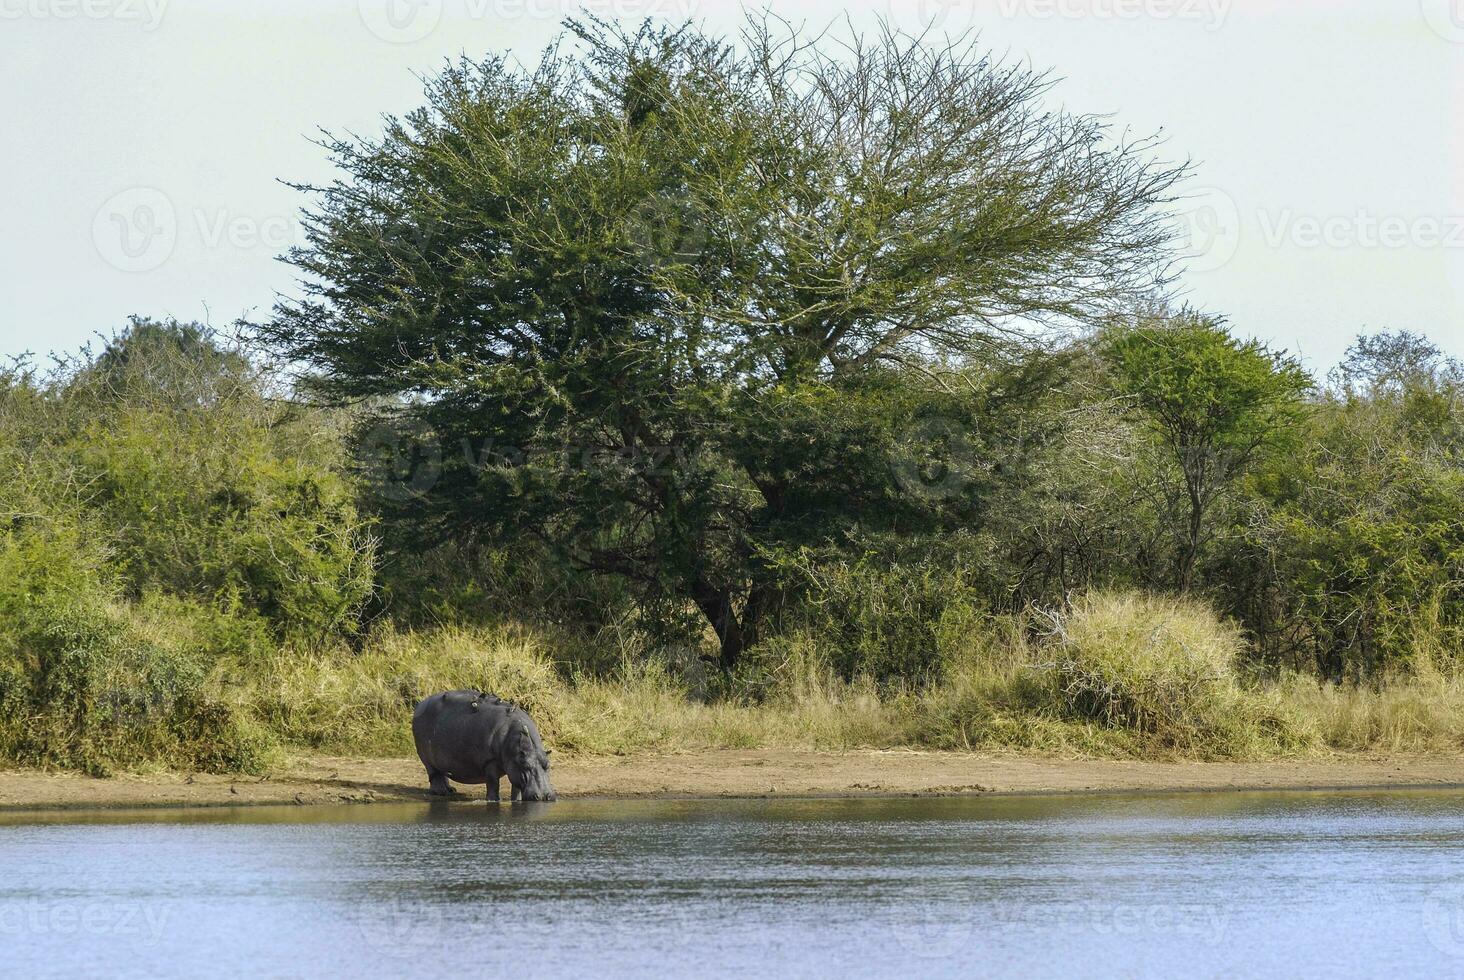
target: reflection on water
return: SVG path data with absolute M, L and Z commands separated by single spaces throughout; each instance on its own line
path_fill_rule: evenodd
M 1464 973 L 1464 793 L 1359 793 L 801 801 L 578 801 L 510 806 L 418 805 L 0 816 L 0 972 L 6 975 L 265 976 L 430 975 L 465 968 L 627 975 L 658 963 L 702 974 L 1153 975 Z

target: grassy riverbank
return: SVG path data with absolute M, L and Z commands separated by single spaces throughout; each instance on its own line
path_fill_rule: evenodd
M 516 625 L 376 631 L 358 648 L 266 648 L 213 654 L 199 622 L 184 630 L 157 617 L 121 610 L 88 661 L 72 662 L 62 678 L 72 685 L 81 717 L 56 710 L 13 712 L 0 723 L 19 762 L 108 774 L 122 770 L 266 774 L 299 753 L 382 758 L 411 757 L 409 718 L 416 700 L 436 690 L 476 686 L 511 698 L 530 709 L 559 758 L 584 759 L 749 750 L 842 752 L 877 750 L 959 751 L 1112 760 L 1316 760 L 1342 753 L 1451 754 L 1464 749 L 1464 684 L 1436 673 L 1367 686 L 1335 686 L 1297 675 L 1263 676 L 1243 668 L 1243 636 L 1201 603 L 1133 594 L 1093 594 L 1061 613 L 974 618 L 950 638 L 942 672 L 921 685 L 842 679 L 829 667 L 830 651 L 811 635 L 772 645 L 754 668 L 728 678 L 702 664 L 640 657 L 609 666 L 572 659 L 576 647 L 549 631 Z M 170 689 L 158 680 L 159 663 L 191 683 Z M 73 754 L 14 751 L 63 744 Z
M 93 773 L 267 774 L 301 753 L 380 758 L 410 757 L 409 714 L 420 697 L 449 688 L 482 687 L 526 705 L 561 758 L 584 759 L 734 751 L 835 752 L 909 750 L 1120 760 L 1310 760 L 1341 753 L 1452 754 L 1464 750 L 1464 666 L 1455 568 L 1464 549 L 1439 539 L 1405 561 L 1387 557 L 1428 538 L 1410 524 L 1358 526 L 1367 559 L 1336 558 L 1266 530 L 1266 545 L 1309 558 L 1292 571 L 1327 608 L 1300 603 L 1273 581 L 1240 603 L 1226 588 L 1275 556 L 1249 548 L 1239 528 L 1216 541 L 1207 580 L 1178 590 L 1133 565 L 1155 539 L 1096 525 L 1079 535 L 1081 548 L 1118 533 L 1107 570 L 1030 589 L 1033 555 L 1071 551 L 1072 515 L 1049 510 L 1071 481 L 1056 470 L 1004 503 L 994 487 L 981 512 L 915 535 L 866 527 L 862 514 L 820 538 L 760 554 L 765 621 L 734 657 L 697 604 L 621 577 L 593 574 L 526 534 L 428 544 L 390 505 L 354 445 L 374 438 L 354 409 L 323 409 L 290 399 L 268 372 L 199 326 L 139 321 L 109 346 L 41 376 L 23 365 L 0 375 L 0 767 Z M 1388 494 L 1354 496 L 1396 515 L 1407 501 L 1432 530 L 1461 528 L 1453 486 L 1387 483 Z M 1271 489 L 1289 494 L 1316 481 L 1287 478 Z
M 523 703 L 536 715 L 549 742 L 570 755 L 592 756 L 744 749 L 822 750 L 897 749 L 1022 752 L 1111 759 L 1261 759 L 1321 757 L 1335 752 L 1448 753 L 1464 749 L 1464 684 L 1434 673 L 1370 686 L 1325 684 L 1301 675 L 1259 676 L 1239 668 L 1243 644 L 1238 632 L 1197 603 L 1131 595 L 1094 595 L 1063 615 L 974 621 L 953 646 L 943 674 L 920 686 L 840 680 L 814 637 L 778 645 L 775 655 L 739 678 L 708 677 L 699 665 L 628 662 L 598 676 L 557 659 L 550 638 L 522 627 L 384 634 L 359 655 L 343 651 L 276 658 L 233 688 L 242 711 L 288 746 L 342 754 L 408 754 L 410 705 L 423 693 L 452 687 L 483 687 Z

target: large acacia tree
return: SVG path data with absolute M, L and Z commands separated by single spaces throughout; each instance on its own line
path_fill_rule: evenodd
M 1160 282 L 1167 227 L 1162 207 L 1183 169 L 1155 161 L 1152 145 L 1116 140 L 1104 121 L 1049 108 L 1047 75 L 994 59 L 966 41 L 938 44 L 885 32 L 872 40 L 809 38 L 756 21 L 734 42 L 648 24 L 632 33 L 587 21 L 528 71 L 499 58 L 452 64 L 428 83 L 425 107 L 388 123 L 380 138 L 327 138 L 341 177 L 313 193 L 307 243 L 289 257 L 305 274 L 306 299 L 281 305 L 265 332 L 283 354 L 308 367 L 322 397 L 392 405 L 392 415 L 444 447 L 440 482 L 402 502 L 421 540 L 538 538 L 577 567 L 626 578 L 646 596 L 694 605 L 714 628 L 729 666 L 778 604 L 777 550 L 835 536 L 852 522 L 911 528 L 973 519 L 987 467 L 924 494 L 890 464 L 902 441 L 962 442 L 968 464 L 994 436 L 993 404 L 1042 381 L 1002 352 L 1020 327 L 1085 320 Z M 1002 379 L 972 386 L 970 372 Z

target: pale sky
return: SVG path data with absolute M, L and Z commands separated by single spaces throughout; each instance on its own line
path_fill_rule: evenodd
M 446 57 L 506 50 L 531 64 L 567 15 L 583 10 L 632 22 L 646 16 L 699 20 L 717 32 L 736 29 L 740 6 L 720 0 L 0 0 L 0 197 L 6 230 L 0 246 L 0 355 L 71 349 L 134 313 L 227 323 L 267 312 L 277 293 L 293 294 L 294 272 L 274 258 L 297 239 L 300 196 L 277 181 L 326 181 L 331 170 L 310 136 L 319 128 L 375 133 L 381 114 L 406 112 L 421 102 L 417 72 L 431 72 Z M 857 27 L 883 14 L 901 28 L 980 29 L 983 44 L 1063 76 L 1054 97 L 1072 111 L 1105 113 L 1137 134 L 1164 131 L 1167 155 L 1196 161 L 1192 213 L 1183 219 L 1196 258 L 1182 281 L 1191 303 L 1229 316 L 1239 330 L 1300 353 L 1314 369 L 1331 366 L 1356 332 L 1390 327 L 1424 332 L 1454 355 L 1464 351 L 1464 0 L 868 0 L 849 9 Z M 818 28 L 843 15 L 837 3 L 772 0 L 775 14 Z

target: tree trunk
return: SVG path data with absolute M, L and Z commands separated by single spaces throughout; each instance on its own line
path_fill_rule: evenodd
M 1196 564 L 1197 546 L 1192 530 L 1187 537 L 1176 574 L 1175 586 L 1178 593 L 1187 593 L 1191 587 L 1194 568 Z
M 692 596 L 695 603 L 711 624 L 718 637 L 720 646 L 719 663 L 724 671 L 732 671 L 746 644 L 744 633 L 732 606 L 732 597 L 728 590 L 718 588 L 699 578 L 692 586 Z
M 1178 591 L 1183 593 L 1189 590 L 1198 556 L 1203 525 L 1204 503 L 1197 481 L 1187 480 L 1190 509 L 1188 519 L 1187 536 L 1178 571 L 1177 582 Z

